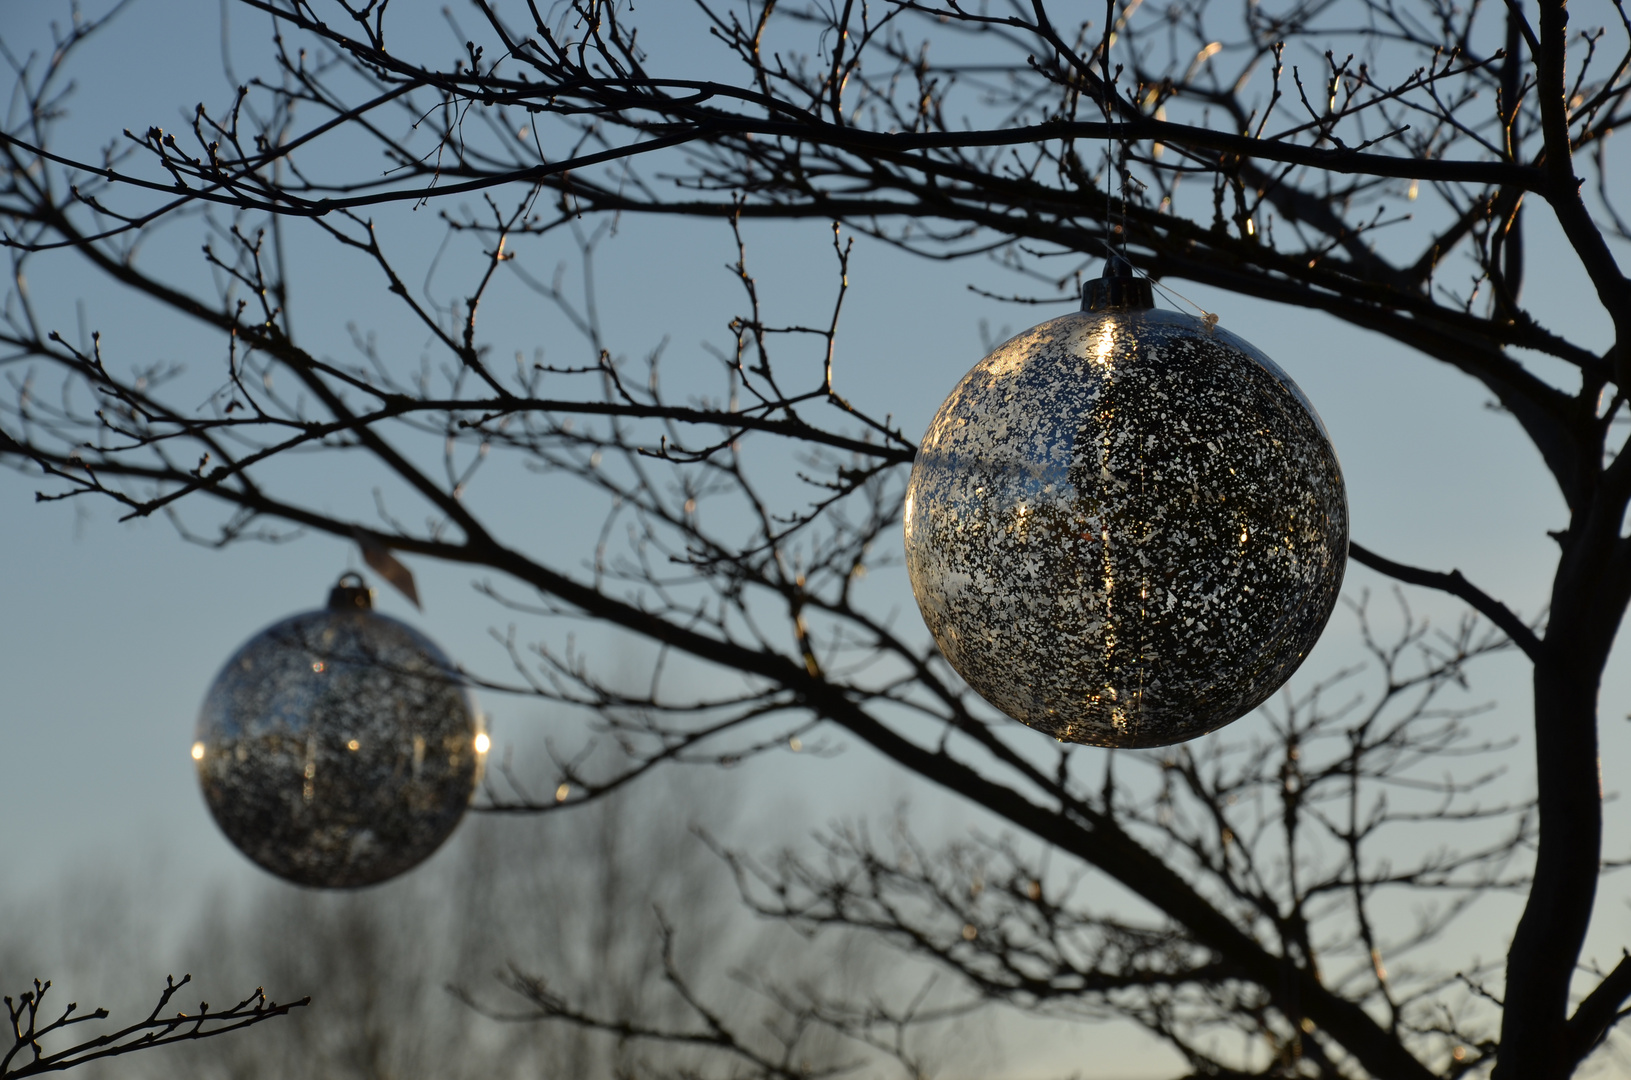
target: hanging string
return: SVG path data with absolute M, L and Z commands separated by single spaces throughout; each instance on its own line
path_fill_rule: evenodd
M 1120 145 L 1120 164 L 1118 170 L 1118 183 L 1121 199 L 1121 220 L 1119 233 L 1121 240 L 1123 256 L 1126 256 L 1129 235 L 1127 224 L 1128 186 L 1129 177 L 1128 156 L 1128 148 L 1124 140 Z
M 1219 316 L 1215 313 L 1208 311 L 1198 304 L 1174 290 L 1139 271 L 1135 268 L 1135 272 L 1149 281 L 1153 288 L 1161 293 L 1176 304 L 1190 307 L 1200 314 L 1202 320 L 1209 331 L 1218 326 Z
M 1100 49 L 1101 75 L 1101 106 L 1106 122 L 1105 147 L 1105 183 L 1106 207 L 1103 224 L 1107 261 L 1116 256 L 1111 174 L 1114 170 L 1121 201 L 1120 225 L 1121 257 L 1130 267 L 1131 261 L 1127 258 L 1128 242 L 1127 217 L 1127 169 L 1125 144 L 1121 146 L 1121 158 L 1117 160 L 1118 141 L 1115 136 L 1116 116 L 1116 77 L 1110 63 L 1117 23 L 1116 10 L 1117 0 L 1106 0 L 1104 32 Z
M 1104 220 L 1104 241 L 1107 252 L 1107 263 L 1115 257 L 1114 238 L 1111 225 L 1113 213 L 1111 183 L 1111 171 L 1115 168 L 1114 151 L 1114 132 L 1113 83 L 1110 65 L 1110 53 L 1113 45 L 1116 0 L 1106 0 L 1105 23 L 1100 52 L 1101 70 L 1101 107 L 1106 123 L 1105 148 L 1105 183 L 1106 205 Z M 1123 241 L 1123 257 L 1125 260 L 1125 235 Z
M 1106 202 L 1103 243 L 1106 249 L 1106 266 L 1116 255 L 1112 222 L 1114 213 L 1109 171 L 1115 170 L 1121 199 L 1120 227 L 1122 260 L 1136 274 L 1178 306 L 1186 306 L 1198 312 L 1209 333 L 1218 326 L 1219 316 L 1172 289 L 1163 285 L 1141 270 L 1128 259 L 1127 193 L 1128 173 L 1126 149 L 1123 145 L 1119 167 L 1116 159 L 1115 118 L 1115 81 L 1110 64 L 1110 57 L 1116 26 L 1116 0 L 1106 0 L 1105 27 L 1100 50 L 1101 72 L 1101 107 L 1106 120 L 1105 149 L 1105 188 Z

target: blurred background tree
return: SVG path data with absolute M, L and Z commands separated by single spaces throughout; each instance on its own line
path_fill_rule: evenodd
M 269 58 L 175 131 L 155 127 L 57 149 L 76 53 L 120 10 L 63 20 L 52 48 L 11 56 L 19 81 L 5 129 L 0 211 L 14 272 L 2 333 L 13 393 L 0 412 L 0 450 L 49 500 L 106 498 L 131 517 L 168 516 L 185 537 L 216 546 L 311 532 L 482 570 L 494 605 L 529 628 L 499 634 L 512 665 L 470 670 L 476 686 L 576 710 L 594 733 L 491 776 L 483 806 L 500 816 L 581 812 L 674 766 L 734 767 L 785 750 L 827 752 L 848 738 L 986 814 L 1002 834 L 939 845 L 840 823 L 811 849 L 759 860 L 714 841 L 750 909 L 807 933 L 883 941 L 950 977 L 925 995 L 782 982 L 750 963 L 776 1016 L 767 1024 L 689 980 L 681 925 L 605 930 L 605 985 L 556 982 L 577 959 L 547 954 L 489 984 L 456 976 L 473 1009 L 540 1021 L 599 1040 L 523 1051 L 600 1070 L 799 1075 L 889 1059 L 915 1075 L 932 1067 L 914 1033 L 998 1003 L 1044 1019 L 1129 1019 L 1160 1038 L 1193 1076 L 1572 1076 L 1622 1016 L 1631 967 L 1582 955 L 1604 865 L 1597 695 L 1631 589 L 1631 458 L 1623 450 L 1631 307 L 1609 145 L 1631 95 L 1631 28 L 1618 5 L 1573 29 L 1565 5 L 1114 3 L 1092 12 L 1041 3 L 706 4 L 660 14 L 593 0 L 448 11 L 455 55 L 424 12 L 299 0 L 244 0 L 230 9 L 271 27 Z M 1067 304 L 1112 247 L 1168 288 L 1181 281 L 1326 314 L 1475 379 L 1543 460 L 1565 509 L 1545 611 L 1519 616 L 1495 583 L 1401 563 L 1355 543 L 1354 560 L 1410 586 L 1454 595 L 1480 617 L 1436 633 L 1408 613 L 1373 638 L 1366 603 L 1355 604 L 1381 685 L 1359 697 L 1340 676 L 1289 695 L 1255 728 L 1148 755 L 1073 751 L 997 717 L 959 683 L 900 608 L 895 528 L 917 437 L 876 407 L 840 328 L 857 236 L 936 261 L 995 260 L 1019 305 Z M 642 216 L 713 219 L 734 238 L 740 302 L 724 346 L 682 356 L 623 357 L 595 290 L 594 260 L 613 234 Z M 112 326 L 64 332 L 26 281 L 65 262 L 116 286 L 148 317 L 216 334 L 218 361 L 181 365 Z M 749 232 L 763 219 L 805 220 L 832 239 L 825 314 L 779 316 L 755 275 Z M 1506 746 L 1445 700 L 1476 658 L 1532 671 L 1533 736 Z M 1525 307 L 1526 233 L 1540 222 L 1590 286 L 1575 313 Z M 1517 890 L 1525 904 L 1493 964 L 1432 951 L 1477 898 Z M 489 335 L 493 309 L 529 297 L 578 333 L 575 357 L 532 357 Z M 333 1021 L 363 1074 L 413 1045 L 414 1032 L 378 1033 L 363 982 Z M 340 904 L 296 918 L 367 956 L 401 930 L 392 922 L 348 925 Z M 626 680 L 572 635 L 575 626 L 653 646 L 652 670 Z M 1532 759 L 1534 791 L 1490 798 L 1490 784 L 1520 754 Z M 509 509 L 521 498 L 557 508 L 547 530 L 519 528 Z M 343 286 L 356 313 L 337 336 L 317 294 Z M 1086 870 L 1126 891 L 1106 902 L 1080 886 Z M 398 346 L 404 326 L 426 342 L 415 365 Z M 1607 343 L 1591 339 L 1588 308 L 1613 328 Z M 190 266 L 164 246 L 204 240 Z M 582 272 L 538 270 L 567 252 Z

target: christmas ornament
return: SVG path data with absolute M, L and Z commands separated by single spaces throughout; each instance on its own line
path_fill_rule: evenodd
M 1316 642 L 1336 602 L 1347 558 L 1348 520 L 1344 483 L 1330 439 L 1310 403 L 1287 375 L 1252 345 L 1207 320 L 1153 308 L 1150 284 L 1117 257 L 1085 292 L 1082 311 L 1048 321 L 1006 342 L 973 368 L 945 401 L 925 435 L 910 480 L 903 513 L 907 566 L 920 609 L 943 655 L 975 690 L 1008 715 L 1060 739 L 1109 747 L 1154 747 L 1200 736 L 1252 711 L 1288 679 Z
M 472 699 L 447 657 L 427 638 L 403 623 L 372 611 L 371 594 L 358 575 L 347 574 L 333 590 L 327 609 L 295 615 L 267 628 L 244 644 L 219 672 L 202 705 L 192 752 L 207 805 L 226 837 L 259 866 L 300 885 L 335 888 L 365 886 L 397 876 L 427 858 L 449 836 L 466 811 L 488 744 Z

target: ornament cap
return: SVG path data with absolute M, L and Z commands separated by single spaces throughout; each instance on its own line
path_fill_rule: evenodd
M 1106 260 L 1102 278 L 1087 282 L 1083 289 L 1082 310 L 1086 312 L 1141 310 L 1152 309 L 1154 305 L 1152 286 L 1148 280 L 1136 276 L 1131 265 L 1124 257 L 1112 253 Z
M 348 572 L 340 577 L 336 585 L 331 591 L 327 606 L 329 610 L 371 610 L 373 606 L 373 591 L 367 587 L 365 580 L 358 573 Z

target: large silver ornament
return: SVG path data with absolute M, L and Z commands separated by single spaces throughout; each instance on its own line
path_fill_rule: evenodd
M 1251 712 L 1288 679 L 1318 639 L 1338 597 L 1348 550 L 1348 513 L 1341 471 L 1324 426 L 1293 380 L 1255 347 L 1211 322 L 1152 307 L 1148 282 L 1132 278 L 1123 262 L 1090 286 L 1081 311 L 1046 322 L 1006 342 L 973 368 L 945 401 L 925 435 L 910 480 L 903 513 L 907 566 L 920 609 L 943 655 L 975 690 L 1008 715 L 1060 739 L 1109 747 L 1155 747 L 1200 736 Z
M 333 590 L 328 609 L 299 614 L 272 625 L 244 644 L 217 675 L 202 705 L 192 752 L 208 808 L 229 840 L 260 867 L 300 885 L 335 888 L 366 886 L 401 874 L 432 854 L 454 830 L 468 806 L 488 743 L 472 699 L 447 657 L 420 632 L 372 610 L 369 592 L 353 574 Z

